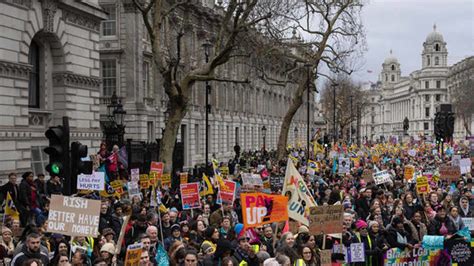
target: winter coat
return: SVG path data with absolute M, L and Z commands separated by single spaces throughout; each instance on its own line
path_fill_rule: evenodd
M 404 250 L 410 243 L 411 245 L 412 241 L 410 234 L 409 234 L 405 231 L 400 231 L 391 226 L 390 226 L 386 234 L 386 239 L 391 248 L 398 248 Z M 407 243 L 400 243 L 398 240 L 398 234 L 399 234 L 407 239 Z
M 447 234 L 453 234 L 457 232 L 457 231 L 454 224 L 453 223 L 449 218 L 450 217 L 444 217 L 446 218 L 442 219 L 438 216 L 436 216 L 431 222 L 428 230 L 428 234 L 431 235 L 444 235 L 440 233 L 440 230 L 442 227 L 443 222 L 448 230 Z
M 23 246 L 20 253 L 19 253 L 12 259 L 11 264 L 12 265 L 16 266 L 17 265 L 21 265 L 25 262 L 30 259 L 38 259 L 42 261 L 43 265 L 49 265 L 49 261 L 48 254 L 47 254 L 43 252 L 39 248 L 38 252 L 34 252 L 30 251 L 27 247 L 27 245 L 23 245 Z

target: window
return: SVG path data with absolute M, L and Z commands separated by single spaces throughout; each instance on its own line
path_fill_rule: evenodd
M 395 80 L 395 76 L 393 75 L 391 75 L 391 81 L 394 82 Z
M 372 96 L 372 102 L 376 101 L 375 100 L 374 96 L 373 98 Z
M 436 88 L 441 88 L 441 81 L 437 80 L 439 81 L 436 81 Z
M 389 75 L 385 74 L 385 80 L 388 81 L 388 76 Z
M 114 5 L 106 5 L 108 6 L 103 6 L 104 12 L 108 13 L 108 17 L 106 20 L 102 21 L 102 35 L 105 36 L 115 36 L 116 34 L 116 6 Z
M 429 81 L 425 81 L 425 88 L 429 88 Z
M 38 44 L 33 40 L 30 45 L 29 58 L 28 57 L 29 63 L 32 67 L 30 74 L 29 83 L 28 89 L 29 89 L 28 99 L 28 103 L 29 107 L 36 108 L 40 108 L 40 80 L 39 76 L 40 68 L 40 48 Z
M 392 71 L 396 70 L 395 69 L 395 65 L 392 65 L 391 68 Z
M 435 44 L 435 51 L 440 51 L 440 47 L 439 44 Z
M 441 98 L 441 95 L 437 94 L 435 97 L 437 98 L 435 98 L 437 102 L 439 102 Z
M 106 59 L 108 60 L 102 60 L 102 74 L 103 96 L 106 96 L 104 97 L 111 96 L 116 90 L 117 79 L 116 76 L 116 63 L 115 59 L 110 59 L 112 60 Z
M 371 107 L 371 111 L 374 112 L 375 111 L 375 107 Z
M 426 107 L 425 110 L 425 117 L 429 117 L 430 115 L 430 107 Z
M 148 121 L 147 124 L 147 138 L 148 142 L 153 142 L 154 140 L 154 128 L 153 121 Z
M 231 150 L 230 143 L 230 131 L 229 126 L 226 126 L 226 147 L 225 151 L 229 151 Z
M 375 123 L 375 116 L 371 116 L 371 123 Z
M 46 165 L 49 163 L 49 156 L 43 151 L 45 147 L 46 146 L 32 146 L 31 149 L 31 164 L 32 170 L 35 176 L 39 174 L 48 174 L 45 170 Z
M 143 81 L 144 97 L 151 97 L 150 91 L 150 87 L 149 70 L 149 63 L 145 61 L 143 63 Z
M 427 65 L 430 66 L 431 62 L 430 56 L 428 54 L 427 59 Z
M 428 102 L 430 101 L 430 96 L 429 95 L 425 95 L 425 101 Z
M 200 139 L 199 124 L 195 124 L 195 152 L 198 154 L 200 154 Z
M 435 57 L 434 65 L 435 63 L 435 65 L 439 65 L 439 57 Z
M 425 122 L 424 125 L 424 130 L 429 130 L 429 123 Z

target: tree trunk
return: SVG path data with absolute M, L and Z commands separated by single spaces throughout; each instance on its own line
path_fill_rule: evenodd
M 277 148 L 277 159 L 282 160 L 285 158 L 287 145 L 288 135 L 290 128 L 292 120 L 294 116 L 302 104 L 303 102 L 303 94 L 306 88 L 306 82 L 302 82 L 299 84 L 289 108 L 283 119 L 280 131 Z
M 463 115 L 462 117 L 463 121 L 463 125 L 466 131 L 466 134 L 467 136 L 471 136 L 472 132 L 471 133 L 469 122 L 470 122 L 466 115 Z

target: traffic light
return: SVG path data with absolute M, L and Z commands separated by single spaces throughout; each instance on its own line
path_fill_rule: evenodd
M 80 174 L 92 174 L 92 162 L 90 161 L 82 161 L 81 158 L 87 157 L 88 153 L 88 149 L 87 145 L 84 145 L 79 142 L 75 142 L 71 143 L 71 169 L 72 177 L 74 177 Z
M 69 152 L 69 132 L 62 126 L 58 126 L 54 127 L 50 127 L 45 133 L 45 136 L 49 139 L 49 146 L 44 149 L 44 152 L 49 155 L 50 162 L 46 167 L 46 171 L 48 171 L 51 176 L 57 176 L 64 177 L 64 175 L 67 175 Z

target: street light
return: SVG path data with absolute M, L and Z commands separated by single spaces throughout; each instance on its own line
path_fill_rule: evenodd
M 122 147 L 125 130 L 124 119 L 126 112 L 123 108 L 123 106 L 117 96 L 115 90 L 110 99 L 110 104 L 107 105 L 107 117 L 108 121 L 103 122 L 103 129 L 108 149 L 112 149 L 113 145 L 117 144 Z
M 262 130 L 263 142 L 263 151 L 265 151 L 266 147 L 266 130 L 267 130 L 265 126 L 264 126 L 260 129 Z
M 205 159 L 206 165 L 208 164 L 209 160 L 208 161 L 209 147 L 209 114 L 211 110 L 211 106 L 209 103 L 209 96 L 211 92 L 211 86 L 207 80 L 206 79 L 205 86 L 206 91 L 205 104 L 205 138 L 206 136 L 205 145 Z M 205 59 L 205 63 L 208 64 L 209 60 L 210 52 L 212 45 L 209 41 L 210 40 L 206 40 L 202 45 L 204 50 Z

